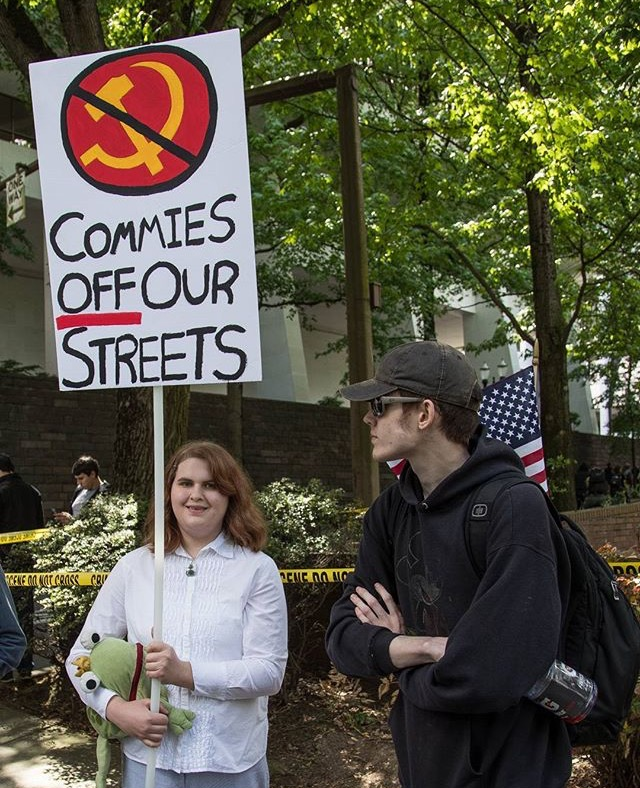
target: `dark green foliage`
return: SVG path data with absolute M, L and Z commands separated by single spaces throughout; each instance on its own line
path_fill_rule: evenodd
M 281 569 L 324 567 L 348 567 L 353 565 L 360 528 L 361 513 L 347 500 L 343 491 L 326 488 L 316 479 L 302 486 L 286 478 L 269 485 L 256 496 L 269 524 L 270 536 L 267 550 Z M 285 585 L 289 622 L 289 660 L 282 695 L 285 701 L 304 673 L 312 673 L 327 665 L 323 642 L 330 606 L 340 592 L 340 586 L 335 584 L 290 583 Z
M 25 365 L 13 359 L 4 359 L 0 361 L 0 374 L 20 375 L 30 377 L 51 377 L 38 365 Z

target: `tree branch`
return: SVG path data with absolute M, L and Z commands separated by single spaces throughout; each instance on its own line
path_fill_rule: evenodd
M 54 59 L 58 56 L 47 44 L 22 6 L 15 2 L 11 2 L 7 5 L 0 2 L 0 40 L 7 54 L 20 73 L 28 80 L 30 63 L 45 60 Z
M 452 259 L 457 260 L 467 269 L 480 285 L 488 298 L 507 319 L 520 338 L 533 346 L 534 338 L 531 334 L 525 331 L 515 315 L 509 308 L 498 293 L 462 250 L 453 242 L 442 233 L 431 226 L 420 224 L 413 227 L 434 236 L 446 246 Z
M 580 314 L 588 286 L 587 265 L 584 255 L 584 245 L 581 240 L 579 253 L 580 263 L 580 284 L 572 313 L 566 325 L 566 334 L 567 338 L 570 336 L 572 329 Z
M 282 26 L 287 16 L 294 12 L 297 8 L 306 6 L 311 4 L 315 0 L 289 0 L 280 7 L 276 12 L 265 17 L 244 34 L 241 39 L 241 47 L 243 56 L 267 36 Z
M 225 27 L 235 0 L 214 0 L 205 19 L 203 20 L 202 27 L 206 32 L 217 32 L 223 30 Z
M 299 308 L 304 307 L 327 306 L 344 303 L 344 296 L 315 298 L 304 300 L 300 300 L 295 298 L 289 299 L 283 299 L 279 301 L 264 301 L 260 298 L 260 307 L 265 309 L 291 307 Z
M 96 0 L 55 0 L 64 34 L 69 46 L 69 51 L 71 55 L 102 51 L 106 49 L 101 21 L 98 13 Z
M 493 81 L 497 93 L 505 99 L 507 98 L 503 83 L 482 50 L 474 44 L 467 32 L 453 23 L 448 17 L 441 12 L 431 3 L 427 0 L 418 0 L 419 4 L 421 5 L 455 35 L 469 50 L 475 54 L 487 70 Z

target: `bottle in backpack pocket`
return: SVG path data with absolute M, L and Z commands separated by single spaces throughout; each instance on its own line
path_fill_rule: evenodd
M 589 714 L 595 703 L 597 696 L 597 688 L 594 681 L 556 659 L 548 670 L 546 674 L 537 681 L 526 694 L 527 698 L 560 717 L 567 723 L 575 724 L 581 721 Z

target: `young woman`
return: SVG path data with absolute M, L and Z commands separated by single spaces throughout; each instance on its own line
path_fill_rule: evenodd
M 165 545 L 163 642 L 153 640 L 154 514 L 149 512 L 146 545 L 124 556 L 116 565 L 100 591 L 68 659 L 66 668 L 83 701 L 129 734 L 123 741 L 123 788 L 139 788 L 144 784 L 148 747 L 158 747 L 155 788 L 265 788 L 270 784 L 266 758 L 267 728 L 267 697 L 278 692 L 284 675 L 287 655 L 286 607 L 282 584 L 274 561 L 260 550 L 266 542 L 266 526 L 252 499 L 252 486 L 244 472 L 227 451 L 213 443 L 201 441 L 186 444 L 169 460 L 165 473 Z M 102 687 L 89 695 L 81 690 L 72 661 L 89 651 L 82 645 L 92 633 L 118 636 L 147 646 L 146 674 L 168 686 L 170 703 L 196 712 L 192 729 L 177 737 L 167 730 L 167 714 L 150 712 L 149 701 L 123 699 Z

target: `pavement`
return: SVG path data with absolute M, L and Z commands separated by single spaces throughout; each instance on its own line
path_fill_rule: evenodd
M 0 788 L 95 788 L 95 773 L 96 767 L 95 740 L 91 735 L 68 730 L 57 723 L 26 713 L 11 704 L 0 683 Z M 119 756 L 115 748 L 112 752 L 112 765 L 108 786 L 115 788 L 118 784 Z M 45 668 L 34 672 L 34 679 L 47 670 Z

